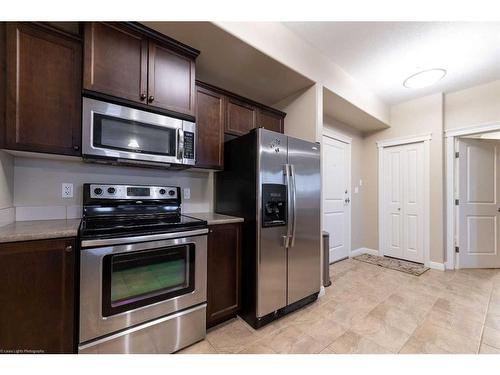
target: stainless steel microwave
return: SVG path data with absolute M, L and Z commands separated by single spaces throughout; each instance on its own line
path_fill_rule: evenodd
M 106 160 L 125 164 L 162 166 L 177 165 L 195 165 L 195 154 L 196 124 L 164 115 L 158 114 L 84 97 L 83 101 L 82 128 L 82 153 L 84 158 Z

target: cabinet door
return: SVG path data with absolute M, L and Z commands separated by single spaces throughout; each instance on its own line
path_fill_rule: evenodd
M 285 132 L 284 131 L 284 120 L 283 116 L 267 110 L 263 109 L 259 109 L 257 119 L 257 127 L 261 127 L 265 129 L 281 133 Z
M 240 278 L 241 256 L 241 224 L 224 224 L 222 225 L 214 225 L 209 227 L 208 244 L 207 309 L 207 326 L 212 326 L 235 316 L 240 307 Z
M 223 169 L 223 163 L 224 127 L 224 96 L 216 92 L 198 86 L 196 89 L 196 102 L 197 108 L 196 115 L 197 131 L 196 154 L 196 166 L 201 167 L 217 169 Z
M 226 115 L 225 132 L 234 135 L 238 136 L 246 134 L 251 130 L 256 127 L 256 108 L 248 104 L 230 97 L 228 97 L 226 103 Z
M 5 135 L 5 147 L 9 149 L 72 155 L 80 155 L 81 135 L 81 45 L 78 41 L 27 23 L 8 23 L 6 33 L 6 65 L 7 89 Z
M 141 103 L 146 103 L 147 89 L 147 55 L 148 43 L 146 38 L 141 35 L 119 25 L 107 23 L 93 22 L 85 24 L 84 46 L 84 88 L 90 90 Z
M 75 319 L 75 239 L 55 239 L 46 240 L 0 244 L 0 351 L 24 350 L 47 353 L 74 353 L 75 341 Z
M 148 104 L 153 106 L 188 115 L 195 116 L 195 62 L 190 58 L 178 54 L 169 49 L 154 42 L 149 42 L 149 49 L 148 91 Z

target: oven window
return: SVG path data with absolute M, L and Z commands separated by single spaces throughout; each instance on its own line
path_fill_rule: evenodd
M 172 128 L 157 126 L 95 113 L 93 124 L 93 145 L 97 147 L 127 151 L 128 152 L 175 156 L 176 138 L 176 129 Z
M 103 316 L 108 316 L 158 302 L 194 291 L 194 244 L 187 244 L 178 246 L 119 254 L 111 254 L 104 257 L 103 262 Z

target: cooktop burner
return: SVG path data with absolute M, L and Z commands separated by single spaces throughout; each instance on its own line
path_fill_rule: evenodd
M 205 228 L 208 226 L 206 221 L 181 214 L 180 187 L 156 186 L 116 185 L 92 184 L 84 184 L 83 219 L 80 228 L 80 236 L 84 239 L 124 237 L 176 232 Z
M 83 218 L 80 230 L 80 235 L 84 238 L 95 238 L 137 235 L 144 235 L 156 233 L 162 233 L 175 232 L 200 228 L 204 228 L 208 225 L 205 221 L 184 215 L 171 214 L 173 215 L 141 215 L 126 217 L 97 217 Z

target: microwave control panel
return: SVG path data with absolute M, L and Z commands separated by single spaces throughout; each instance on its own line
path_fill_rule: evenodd
M 184 151 L 183 158 L 186 159 L 193 159 L 195 158 L 194 151 L 194 134 L 193 132 L 185 131 L 184 134 Z

